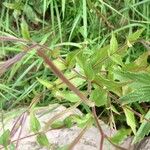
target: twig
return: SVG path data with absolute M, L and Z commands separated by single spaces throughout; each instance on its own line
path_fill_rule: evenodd
M 79 141 L 87 130 L 89 126 L 90 125 L 86 125 L 85 127 L 73 141 L 68 147 L 68 150 L 72 150 L 74 147 Z
M 17 150 L 19 145 L 19 141 L 21 134 L 23 130 L 23 126 L 24 127 L 27 116 L 27 113 L 24 113 L 22 118 L 21 121 L 21 126 L 19 134 L 17 140 L 16 146 L 16 150 Z
M 103 147 L 104 139 L 106 136 L 103 131 L 99 123 L 99 122 L 96 112 L 95 107 L 92 107 L 92 110 L 94 118 L 96 122 L 96 124 L 100 132 L 101 137 L 100 144 L 100 150 L 103 150 Z

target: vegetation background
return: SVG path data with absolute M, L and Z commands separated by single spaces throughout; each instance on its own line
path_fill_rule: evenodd
M 130 135 L 134 136 L 133 142 L 137 142 L 149 135 L 150 127 L 149 119 L 150 119 L 149 103 L 150 99 L 150 65 L 150 51 L 150 0 L 111 0 L 107 1 L 103 0 L 38 0 L 1 0 L 0 5 L 0 71 L 0 110 L 9 111 L 14 108 L 29 106 L 30 110 L 34 106 L 47 106 L 50 104 L 58 103 L 70 108 L 74 106 L 78 107 L 85 115 L 84 117 L 76 120 L 76 124 L 81 124 L 81 120 L 84 120 L 83 128 L 90 122 L 92 125 L 98 118 L 102 120 L 113 128 L 118 130 L 118 134 L 108 139 L 113 143 L 118 144 L 125 138 Z M 3 143 L 5 132 L 0 138 L 0 144 L 7 147 L 8 143 Z M 68 123 L 73 123 L 72 117 Z M 34 116 L 32 121 L 37 122 Z

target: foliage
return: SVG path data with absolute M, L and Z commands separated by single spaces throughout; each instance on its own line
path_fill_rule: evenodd
M 1 43 L 0 60 L 0 108 L 8 110 L 20 106 L 27 106 L 32 104 L 35 95 L 41 94 L 40 100 L 37 105 L 40 106 L 47 106 L 48 104 L 57 103 L 68 106 L 70 108 L 80 106 L 84 114 L 83 118 L 71 117 L 62 122 L 55 122 L 54 127 L 59 127 L 63 125 L 70 127 L 74 122 L 83 128 L 89 122 L 94 123 L 91 111 L 91 107 L 96 106 L 100 114 L 103 112 L 101 119 L 115 127 L 120 121 L 122 124 L 116 127 L 122 129 L 118 131 L 123 133 L 122 140 L 128 133 L 128 129 L 124 131 L 124 127 L 131 128 L 135 136 L 134 142 L 137 142 L 147 135 L 149 128 L 149 122 L 142 123 L 138 122 L 138 117 L 145 116 L 149 120 L 148 109 L 144 107 L 150 102 L 150 88 L 149 84 L 150 78 L 149 74 L 150 70 L 149 63 L 149 15 L 148 0 L 139 1 L 111 1 L 107 2 L 103 1 L 89 0 L 78 1 L 74 0 L 44 0 L 38 1 L 34 0 L 26 1 L 28 0 L 3 1 L 0 5 L 1 11 L 0 22 L 0 39 Z M 39 132 L 40 128 L 40 124 L 33 111 L 30 112 L 31 120 L 30 119 L 32 132 Z M 50 146 L 45 134 L 42 133 L 37 136 L 38 143 L 43 146 Z M 120 143 L 120 134 L 111 139 L 116 143 Z

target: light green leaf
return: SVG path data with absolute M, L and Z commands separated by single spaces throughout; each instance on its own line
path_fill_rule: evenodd
M 66 69 L 66 67 L 64 63 L 57 59 L 56 59 L 54 60 L 53 61 L 53 62 L 57 68 L 61 71 Z
M 86 115 L 81 117 L 75 116 L 73 117 L 75 118 L 73 118 L 76 123 L 77 123 L 78 127 L 82 128 L 86 126 L 84 125 L 87 125 L 87 123 L 91 122 L 92 125 L 93 121 L 93 116 L 89 113 L 87 114 Z
M 82 8 L 83 12 L 83 25 L 84 33 L 83 31 L 83 36 L 86 40 L 88 34 L 87 31 L 87 5 L 86 7 L 87 3 L 86 5 L 86 0 L 83 0 L 83 10 Z
M 133 143 L 136 143 L 143 139 L 146 135 L 149 135 L 150 131 L 150 122 L 149 122 L 145 120 L 143 120 L 143 122 L 140 126 L 136 134 L 135 135 L 134 140 L 133 138 Z M 150 109 L 145 116 L 144 118 L 149 119 L 150 119 Z
M 67 67 L 71 68 L 75 65 L 76 59 L 75 59 L 77 54 L 79 53 L 79 50 L 75 50 L 75 51 L 69 53 L 66 58 L 66 63 Z
M 65 118 L 64 122 L 66 127 L 69 128 L 71 128 L 72 127 L 75 120 L 74 121 L 74 116 L 77 117 L 75 115 L 71 115 L 69 116 L 66 118 Z
M 89 80 L 93 80 L 95 77 L 95 73 L 90 62 L 86 61 L 85 61 L 83 65 L 84 69 L 83 67 L 85 74 Z
M 96 106 L 100 107 L 101 106 L 105 105 L 107 102 L 107 92 L 100 88 L 97 88 L 95 89 L 91 92 L 90 99 L 94 101 Z
M 16 2 L 12 3 L 4 2 L 3 5 L 8 8 L 11 9 L 18 10 L 22 10 L 24 6 L 25 5 L 21 2 Z
M 134 134 L 136 134 L 136 123 L 134 113 L 130 110 L 124 107 L 123 109 L 126 117 L 126 121 L 127 123 L 131 128 Z
M 31 112 L 30 115 L 30 127 L 31 131 L 36 133 L 37 132 L 41 129 L 41 126 L 39 121 L 35 115 L 34 112 Z
M 61 147 L 60 147 L 55 150 L 68 150 L 68 147 L 70 146 L 66 145 Z
M 138 89 L 137 89 L 131 93 L 128 94 L 120 98 L 120 99 L 124 105 L 125 104 L 136 102 L 140 102 L 138 103 L 145 102 L 149 102 L 150 100 L 150 86 L 145 86 L 141 87 L 138 88 L 137 86 Z
M 70 91 L 56 91 L 55 94 L 56 97 L 64 99 L 74 103 L 80 101 L 80 99 L 77 95 Z
M 16 148 L 15 149 L 15 144 L 13 143 L 12 142 L 9 146 L 9 150 L 15 150 Z
M 43 85 L 49 89 L 52 89 L 53 86 L 49 81 L 38 78 L 36 78 L 38 81 L 39 82 Z
M 84 71 L 85 74 L 89 80 L 93 80 L 95 77 L 95 72 L 90 61 L 91 60 L 87 60 L 89 59 L 85 57 L 82 52 L 78 54 L 76 58 L 77 62 Z
M 118 64 L 122 66 L 123 66 L 123 64 L 121 56 L 117 54 L 113 54 L 115 55 L 110 56 L 111 60 L 117 64 Z
M 30 40 L 30 35 L 28 25 L 25 20 L 26 19 L 22 18 L 21 27 L 21 32 L 24 39 Z
M 51 124 L 51 128 L 56 129 L 64 126 L 64 121 L 63 121 L 57 120 L 59 121 L 55 121 Z
M 141 29 L 139 30 L 138 30 L 135 32 L 131 34 L 127 37 L 127 42 L 128 40 L 131 44 L 132 43 L 139 39 L 140 36 L 144 30 L 145 29 Z
M 102 60 L 106 59 L 108 56 L 108 50 L 110 47 L 110 45 L 108 45 L 102 48 L 97 48 L 95 49 L 93 54 L 91 55 L 90 60 L 91 64 L 93 65 L 100 64 L 96 66 L 99 68 L 101 68 L 98 66 L 100 66 L 104 63 L 103 62 Z M 101 61 L 102 63 L 102 64 L 100 63 Z M 95 68 L 97 69 L 98 68 L 94 67 Z
M 114 33 L 112 31 L 112 36 L 110 42 L 110 49 L 108 49 L 108 55 L 110 56 L 116 52 L 118 48 L 118 43 Z
M 65 15 L 65 12 L 66 0 L 62 0 L 62 7 L 63 19 Z
M 123 85 L 127 84 L 126 83 L 122 83 L 116 82 L 112 80 L 109 80 L 100 75 L 97 75 L 94 80 L 96 82 L 100 85 L 103 86 L 105 86 L 108 90 L 113 92 L 117 94 L 118 95 L 122 95 L 120 94 L 122 91 L 122 89 L 121 89 Z
M 132 84 L 135 85 L 134 88 L 139 88 L 139 86 L 142 86 L 149 85 L 150 77 L 150 75 L 147 73 L 138 73 L 126 71 L 122 71 L 116 70 L 114 72 L 116 76 L 117 76 L 119 80 L 124 81 L 129 81 L 129 80 L 133 81 Z M 137 85 L 138 83 L 138 87 Z
M 25 6 L 24 4 L 25 9 L 24 7 L 23 11 L 25 14 L 27 18 L 28 19 L 35 24 L 37 24 L 39 19 L 38 18 L 37 14 L 35 12 L 31 6 L 26 4 Z
M 118 130 L 116 134 L 112 137 L 110 139 L 112 142 L 118 145 L 122 143 L 127 137 L 127 136 L 131 131 L 128 129 L 122 129 Z
M 44 146 L 49 147 L 49 142 L 47 136 L 43 133 L 39 133 L 41 134 L 37 135 L 37 142 L 41 145 L 39 146 Z
M 112 105 L 111 104 L 110 108 L 113 112 L 119 115 L 120 115 L 120 112 Z
M 10 130 L 8 130 L 4 131 L 4 132 L 0 137 L 0 145 L 4 145 L 2 146 L 7 147 L 9 145 L 10 139 Z

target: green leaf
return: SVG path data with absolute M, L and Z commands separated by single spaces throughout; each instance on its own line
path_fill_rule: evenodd
M 72 115 L 70 116 L 66 118 L 65 118 L 64 122 L 66 127 L 69 128 L 71 128 L 73 125 L 74 121 L 73 117 L 74 118 Z
M 47 136 L 43 133 L 39 133 L 41 134 L 37 135 L 37 142 L 41 145 L 39 146 L 44 146 L 49 147 L 49 142 Z
M 63 19 L 65 15 L 65 12 L 66 0 L 62 0 L 62 9 Z
M 80 99 L 77 95 L 70 91 L 56 91 L 55 94 L 56 97 L 64 99 L 74 103 L 80 101 Z
M 41 126 L 39 121 L 33 112 L 31 112 L 30 115 L 30 127 L 31 131 L 36 133 L 37 132 L 41 129 Z
M 122 95 L 119 93 L 122 93 L 122 86 L 126 84 L 127 83 L 122 83 L 116 82 L 112 80 L 109 80 L 100 75 L 97 75 L 94 80 L 94 81 L 103 87 L 104 86 L 110 91 L 111 91 L 117 94 L 118 95 Z
M 126 71 L 122 71 L 116 70 L 114 72 L 116 76 L 117 76 L 120 81 L 131 81 L 129 80 L 133 81 L 132 84 L 134 88 L 139 88 L 139 86 L 142 86 L 149 85 L 150 77 L 150 75 L 147 73 L 138 73 Z
M 90 60 L 91 64 L 94 65 L 98 64 L 99 65 L 95 66 L 94 67 L 96 71 L 98 66 L 99 70 L 103 64 L 103 59 L 104 61 L 108 56 L 108 50 L 110 47 L 110 45 L 108 45 L 102 48 L 97 48 L 95 49 L 93 54 L 91 55 Z M 100 63 L 101 61 L 102 63 Z
M 25 7 L 23 10 L 23 11 L 27 18 L 28 19 L 35 24 L 37 24 L 39 19 L 38 18 L 37 14 L 35 12 L 31 6 L 26 4 L 24 7 Z
M 55 129 L 60 128 L 64 126 L 64 121 L 57 120 L 59 121 L 55 121 L 51 124 L 51 128 Z
M 136 134 L 136 123 L 134 113 L 130 110 L 124 107 L 123 109 L 126 117 L 126 121 L 127 123 L 131 128 L 134 134 Z M 130 109 L 131 109 L 131 108 L 130 107 Z
M 12 3 L 4 2 L 3 5 L 8 8 L 10 9 L 19 10 L 23 10 L 24 4 L 21 2 L 16 2 Z
M 22 18 L 21 27 L 21 32 L 24 39 L 30 40 L 30 35 L 28 27 L 28 25 L 25 20 L 26 19 Z
M 119 130 L 118 130 L 116 134 L 112 137 L 110 139 L 112 142 L 118 145 L 122 143 L 127 137 L 128 134 L 129 136 L 130 130 L 128 129 L 121 129 Z
M 4 132 L 0 137 L 0 145 L 4 145 L 2 146 L 7 147 L 9 145 L 10 141 L 10 130 L 8 130 L 4 131 Z
M 63 146 L 56 149 L 57 150 L 68 150 L 69 145 L 65 145 Z
M 117 54 L 113 54 L 115 55 L 110 56 L 111 60 L 117 64 L 118 64 L 122 66 L 123 66 L 123 64 L 121 56 Z
M 61 69 L 61 71 L 66 69 L 66 67 L 64 63 L 57 59 L 53 60 L 53 62 L 60 71 Z
M 111 105 L 110 108 L 113 112 L 119 115 L 120 115 L 120 112 L 116 109 L 114 105 Z
M 87 30 L 88 26 L 87 28 L 87 5 L 86 7 L 87 3 L 86 5 L 86 0 L 81 1 L 83 2 L 83 9 L 82 7 L 83 13 L 83 28 L 84 30 L 83 35 L 84 39 L 86 39 L 88 35 Z
M 97 88 L 95 89 L 91 92 L 90 99 L 94 101 L 96 106 L 100 107 L 101 106 L 105 105 L 107 102 L 107 92 L 104 90 L 100 88 Z
M 92 69 L 92 65 L 90 61 L 91 60 L 87 60 L 89 59 L 85 57 L 87 56 L 84 56 L 83 52 L 80 52 L 77 56 L 76 58 L 77 62 L 84 71 L 85 74 L 89 80 L 93 80 L 95 77 L 95 73 L 93 67 Z
M 150 131 L 150 122 L 149 122 L 145 120 L 143 120 L 143 122 L 140 126 L 136 134 L 135 135 L 134 140 L 133 138 L 133 143 L 136 143 L 140 141 L 147 135 L 149 135 Z M 145 116 L 144 118 L 149 119 L 150 119 L 150 109 Z
M 138 30 L 135 32 L 131 34 L 127 37 L 127 41 L 132 44 L 137 40 L 138 40 L 140 36 L 144 30 L 145 29 L 142 29 Z
M 83 67 L 85 74 L 89 80 L 93 80 L 95 77 L 95 73 L 90 62 L 89 61 L 85 61 L 83 65 Z
M 49 81 L 38 78 L 36 78 L 38 81 L 39 82 L 47 88 L 50 89 L 52 89 L 53 86 Z
M 9 150 L 15 150 L 16 148 L 15 149 L 15 144 L 13 143 L 12 142 L 9 146 Z
M 120 99 L 124 105 L 125 104 L 136 102 L 140 102 L 138 103 L 145 102 L 149 102 L 150 100 L 150 86 L 145 86 L 141 87 L 138 88 L 137 86 L 138 89 L 137 89 L 131 93 L 128 94 L 120 98 Z
M 110 42 L 110 48 L 108 50 L 108 55 L 110 56 L 116 52 L 118 48 L 118 43 L 114 33 L 112 31 L 112 36 Z
M 76 123 L 77 123 L 78 127 L 82 128 L 86 126 L 87 124 L 87 123 L 91 122 L 92 125 L 93 121 L 93 116 L 89 113 L 87 114 L 86 115 L 81 117 L 77 116 L 73 116 L 75 117 L 73 118 Z

